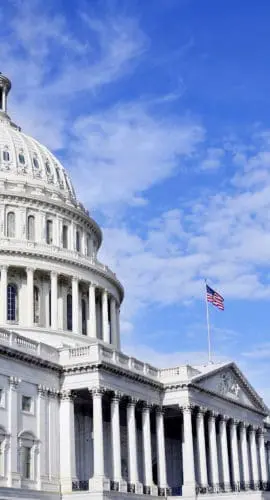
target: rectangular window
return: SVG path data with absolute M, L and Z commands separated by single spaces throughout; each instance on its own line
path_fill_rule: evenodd
M 68 227 L 67 225 L 63 225 L 62 238 L 62 244 L 63 248 L 68 248 Z
M 27 396 L 22 396 L 22 411 L 29 412 L 33 411 L 32 410 L 32 398 Z
M 52 220 L 47 220 L 46 223 L 46 240 L 47 244 L 52 244 L 53 242 L 53 224 Z
M 4 391 L 1 387 L 0 389 L 0 407 L 1 407 L 3 408 L 5 404 L 4 397 Z
M 79 253 L 81 250 L 81 235 L 79 230 L 77 230 L 76 233 L 76 249 Z
M 23 449 L 23 477 L 26 479 L 30 479 L 31 477 L 31 447 L 24 446 Z

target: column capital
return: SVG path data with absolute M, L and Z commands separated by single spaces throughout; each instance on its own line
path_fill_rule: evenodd
M 259 436 L 260 436 L 264 437 L 266 434 L 266 429 L 265 429 L 261 427 L 259 427 L 257 431 L 258 435 Z
M 27 266 L 26 268 L 27 274 L 32 272 L 33 274 L 35 270 L 35 268 L 33 267 Z
M 17 377 L 13 376 L 10 376 L 9 379 L 9 384 L 11 389 L 16 390 L 18 386 L 21 382 L 21 379 Z
M 231 421 L 231 425 L 235 426 L 235 427 L 242 422 L 238 419 L 236 418 L 234 418 L 233 417 L 229 420 Z
M 197 408 L 196 417 L 196 418 L 200 418 L 204 417 L 204 416 L 207 412 L 208 411 L 207 407 L 201 406 Z
M 70 390 L 65 390 L 60 392 L 60 399 L 63 401 L 72 401 L 76 398 L 76 394 L 74 393 Z
M 144 403 L 143 401 L 142 412 L 149 412 L 153 409 L 154 405 L 152 403 L 148 402 L 145 401 Z
M 7 265 L 1 265 L 1 271 L 7 271 L 7 270 L 9 266 Z
M 38 394 L 42 397 L 46 397 L 48 394 L 50 390 L 49 387 L 45 386 L 46 385 L 39 384 L 38 387 Z
M 124 397 L 124 393 L 118 390 L 117 390 L 113 392 L 111 400 L 113 403 L 113 401 L 116 402 L 116 401 L 118 402 Z
M 139 400 L 139 399 L 135 397 L 129 396 L 128 399 L 127 406 L 130 407 L 135 407 L 137 404 Z
M 211 419 L 215 420 L 219 415 L 219 413 L 217 411 L 213 410 L 209 410 L 209 419 Z
M 191 414 L 195 407 L 193 404 L 186 404 L 181 407 L 182 410 L 184 412 L 182 413 Z
M 244 430 L 248 429 L 249 425 L 249 423 L 245 421 L 240 421 L 239 425 L 240 427 L 240 429 Z
M 105 389 L 102 387 L 95 387 L 91 388 L 88 388 L 88 391 L 91 393 L 92 397 L 96 397 L 96 398 L 100 397 L 101 398 L 105 392 Z
M 53 270 L 54 271 L 50 271 L 51 278 L 52 277 L 57 277 L 58 275 L 58 273 L 57 272 Z
M 223 422 L 227 423 L 230 419 L 231 418 L 227 415 L 220 415 L 220 421 Z
M 156 406 L 155 409 L 156 415 L 165 415 L 165 410 L 166 410 L 164 406 Z

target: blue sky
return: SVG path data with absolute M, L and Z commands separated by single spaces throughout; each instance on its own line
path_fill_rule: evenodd
M 0 5 L 1 35 L 0 53 L 1 71 L 12 79 L 13 87 L 9 102 L 9 112 L 26 133 L 33 135 L 55 152 L 70 172 L 79 197 L 104 229 L 104 244 L 100 257 L 115 270 L 126 288 L 126 297 L 122 309 L 122 344 L 127 352 L 162 366 L 205 361 L 207 356 L 207 342 L 203 288 L 204 278 L 225 296 L 225 312 L 211 309 L 212 336 L 215 360 L 234 359 L 265 398 L 270 403 L 269 370 L 270 346 L 270 217 L 270 122 L 269 118 L 270 86 L 269 2 L 249 0 L 161 0 L 23 1 L 12 0 Z

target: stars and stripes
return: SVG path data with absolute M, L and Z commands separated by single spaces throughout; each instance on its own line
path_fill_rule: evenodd
M 224 298 L 218 293 L 214 290 L 208 285 L 206 283 L 206 293 L 207 301 L 211 303 L 215 306 L 221 310 L 224 310 Z

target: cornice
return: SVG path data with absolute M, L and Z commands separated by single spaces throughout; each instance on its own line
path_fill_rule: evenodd
M 30 354 L 17 350 L 13 347 L 11 348 L 3 344 L 0 344 L 0 355 L 4 355 L 5 357 L 27 363 L 32 365 L 37 366 L 43 369 L 47 369 L 51 371 L 58 372 L 60 376 L 62 371 L 62 367 L 58 364 Z
M 38 244 L 32 247 L 26 248 L 21 247 L 17 249 L 11 249 L 8 247 L 5 248 L 1 247 L 1 241 L 0 243 L 0 255 L 14 255 L 34 257 L 36 259 L 42 260 L 46 260 L 46 265 L 50 260 L 52 261 L 70 265 L 71 264 L 81 269 L 88 270 L 92 271 L 97 274 L 108 280 L 112 285 L 116 286 L 120 294 L 120 301 L 122 302 L 124 295 L 124 289 L 122 285 L 116 276 L 112 276 L 111 272 L 108 272 L 99 268 L 89 262 L 89 264 L 81 262 L 81 259 L 76 260 L 71 257 L 69 258 L 61 254 L 61 248 L 57 253 L 57 249 L 55 254 L 51 253 L 49 255 L 45 255 L 42 251 L 43 249 L 38 250 Z

